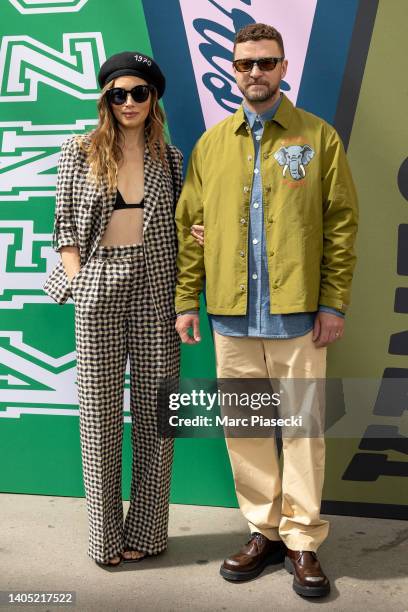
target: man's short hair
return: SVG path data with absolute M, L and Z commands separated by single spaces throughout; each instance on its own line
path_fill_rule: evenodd
M 274 40 L 278 43 L 283 57 L 284 55 L 284 46 L 282 36 L 274 27 L 261 23 L 254 23 L 246 26 L 239 30 L 236 34 L 234 42 L 234 56 L 235 54 L 235 49 L 237 44 L 249 41 L 257 41 L 265 39 Z

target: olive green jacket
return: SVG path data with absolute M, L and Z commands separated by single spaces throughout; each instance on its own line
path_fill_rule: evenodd
M 352 277 L 356 259 L 354 248 L 358 217 L 356 193 L 343 145 L 334 128 L 318 117 L 296 108 L 284 94 L 283 99 L 273 119 L 265 124 L 260 153 L 263 190 L 264 222 L 268 263 L 271 314 L 316 311 L 319 304 L 345 312 L 349 303 Z M 203 134 L 192 152 L 184 185 L 176 210 L 176 221 L 178 236 L 178 275 L 175 304 L 177 313 L 198 307 L 205 277 L 207 309 L 210 314 L 243 315 L 247 313 L 248 289 L 248 227 L 252 180 L 254 169 L 254 149 L 251 132 L 242 106 L 236 112 Z M 204 224 L 204 248 L 197 244 L 190 234 L 191 224 Z

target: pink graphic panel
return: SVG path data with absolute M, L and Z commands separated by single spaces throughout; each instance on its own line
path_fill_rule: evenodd
M 283 37 L 285 48 L 285 55 L 289 62 L 286 80 L 292 89 L 286 94 L 296 104 L 309 40 L 316 8 L 317 0 L 249 0 L 244 2 L 236 0 L 180 0 L 181 9 L 205 123 L 208 128 L 224 118 L 240 104 L 233 97 L 241 95 L 232 77 L 231 59 L 227 54 L 233 50 L 234 20 L 242 21 L 243 13 L 247 13 L 253 20 L 271 25 L 280 31 Z

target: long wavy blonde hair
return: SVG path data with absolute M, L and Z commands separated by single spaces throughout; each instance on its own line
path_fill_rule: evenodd
M 88 163 L 90 167 L 89 178 L 99 185 L 106 180 L 109 192 L 116 190 L 118 166 L 123 157 L 121 146 L 123 138 L 119 125 L 110 107 L 107 97 L 106 92 L 114 86 L 114 79 L 103 87 L 97 106 L 98 110 L 98 125 L 94 130 L 84 135 L 78 135 L 78 142 L 81 148 L 86 154 Z M 150 98 L 150 110 L 145 122 L 145 139 L 150 153 L 153 159 L 159 159 L 166 169 L 168 165 L 166 153 L 166 144 L 164 127 L 165 121 L 165 115 L 159 104 L 156 89 L 152 88 Z

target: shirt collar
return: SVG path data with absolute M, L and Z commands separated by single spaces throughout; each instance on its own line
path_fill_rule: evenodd
M 285 129 L 288 129 L 292 115 L 294 110 L 294 106 L 287 96 L 281 92 L 281 96 L 273 117 L 272 120 L 280 125 Z M 246 113 L 244 110 L 244 106 L 242 103 L 233 116 L 233 127 L 235 134 L 242 125 L 246 123 Z M 273 107 L 261 116 L 263 116 L 273 110 Z
M 244 114 L 245 114 L 249 125 L 252 131 L 253 127 L 258 118 L 263 128 L 266 121 L 272 120 L 277 110 L 280 105 L 282 98 L 281 94 L 278 99 L 272 107 L 268 109 L 263 113 L 259 115 L 259 114 L 248 109 L 244 101 L 243 106 Z

